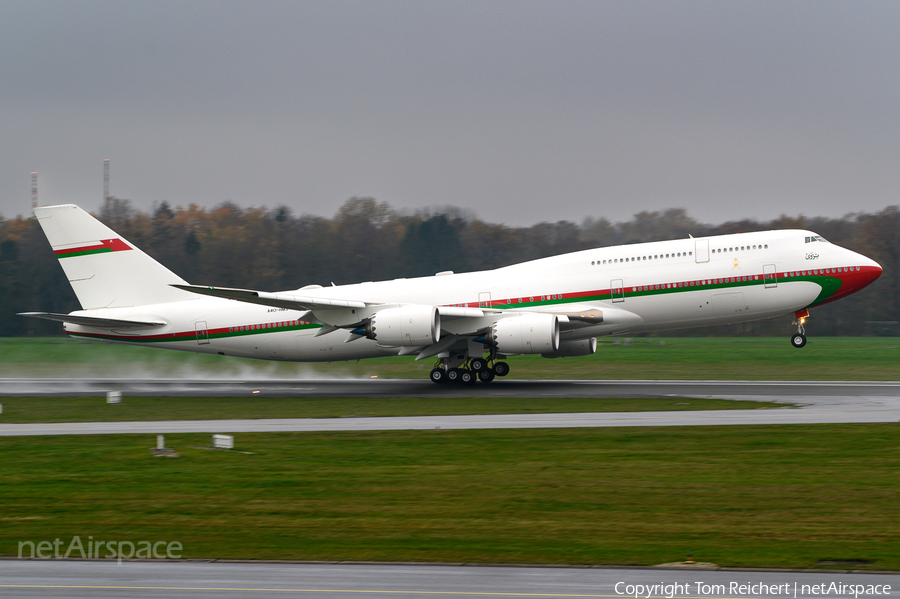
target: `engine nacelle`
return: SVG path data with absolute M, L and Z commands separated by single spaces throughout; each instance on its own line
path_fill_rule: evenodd
M 591 355 L 596 352 L 597 342 L 595 338 L 581 340 L 563 341 L 555 352 L 547 353 L 542 353 L 542 357 L 547 358 L 557 358 L 583 356 Z
M 504 355 L 519 354 L 552 353 L 559 349 L 559 326 L 558 319 L 555 315 L 547 314 L 526 314 L 521 316 L 505 318 L 501 319 L 494 323 L 488 339 L 497 349 L 499 353 Z
M 419 305 L 410 305 L 397 308 L 389 308 L 376 312 L 365 327 L 365 336 L 376 341 L 381 345 L 390 347 L 403 346 L 407 347 L 426 346 L 439 342 L 441 326 L 440 314 L 435 306 Z

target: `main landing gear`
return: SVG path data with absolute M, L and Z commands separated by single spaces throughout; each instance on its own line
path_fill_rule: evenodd
M 509 374 L 510 368 L 506 362 L 498 361 L 492 356 L 485 358 L 477 357 L 470 359 L 464 356 L 453 358 L 440 358 L 430 373 L 430 380 L 435 383 L 449 383 L 474 384 L 477 380 L 487 384 L 492 381 L 498 376 L 502 377 Z
M 804 325 L 805 321 L 809 316 L 808 310 L 804 309 L 795 313 L 795 319 L 792 324 L 797 326 L 797 333 L 791 336 L 791 345 L 796 348 L 801 348 L 805 346 L 807 342 Z

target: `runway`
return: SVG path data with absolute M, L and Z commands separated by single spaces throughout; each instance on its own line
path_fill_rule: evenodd
M 284 397 L 435 397 L 663 397 L 674 396 L 697 397 L 781 397 L 812 396 L 816 397 L 875 396 L 897 397 L 900 392 L 900 382 L 782 381 L 648 380 L 545 380 L 497 379 L 492 384 L 460 385 L 436 385 L 425 379 L 309 379 L 150 379 L 116 378 L 4 378 L 0 380 L 0 396 L 97 396 L 113 390 L 134 396 L 208 396 L 231 397 L 249 396 L 258 391 L 261 395 Z
M 900 383 L 794 382 L 651 381 L 516 381 L 489 386 L 450 387 L 451 391 L 485 394 L 485 389 L 495 397 L 512 395 L 523 397 L 705 397 L 791 402 L 801 406 L 780 409 L 721 410 L 701 411 L 561 413 L 441 416 L 169 421 L 23 424 L 0 424 L 0 436 L 95 434 L 233 433 L 250 432 L 418 430 L 453 430 L 474 429 L 732 425 L 899 422 L 900 418 Z M 379 390 L 366 395 L 418 396 L 421 388 L 441 390 L 446 387 L 416 381 L 322 381 L 308 384 L 314 396 L 345 395 L 348 388 L 360 395 L 368 389 Z M 282 395 L 271 390 L 267 395 Z
M 863 585 L 887 594 L 860 594 L 856 599 L 882 599 L 899 595 L 900 575 L 838 572 L 782 572 L 666 569 L 515 567 L 448 565 L 360 564 L 307 564 L 167 562 L 140 562 L 42 561 L 0 560 L 0 593 L 5 597 L 64 597 L 68 598 L 121 597 L 249 598 L 294 597 L 332 599 L 393 598 L 512 597 L 576 598 L 627 598 L 628 585 L 682 585 L 672 595 L 673 599 L 756 598 L 786 599 L 826 597 L 825 593 L 812 592 L 816 585 Z M 854 598 L 852 593 L 827 593 L 827 599 Z M 667 596 L 662 588 L 649 594 L 654 599 Z

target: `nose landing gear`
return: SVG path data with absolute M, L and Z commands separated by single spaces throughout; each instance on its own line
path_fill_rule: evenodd
M 791 337 L 791 345 L 796 348 L 801 348 L 805 346 L 807 342 L 804 325 L 805 321 L 809 316 L 809 311 L 805 309 L 795 313 L 795 320 L 791 323 L 797 326 L 797 333 Z

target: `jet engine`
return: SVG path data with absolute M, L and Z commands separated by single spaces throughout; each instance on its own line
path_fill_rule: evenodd
M 555 315 L 547 314 L 526 314 L 516 317 L 502 318 L 493 324 L 490 332 L 487 337 L 488 342 L 495 346 L 500 354 L 508 355 L 517 354 L 552 353 L 559 349 L 559 326 L 558 319 Z
M 559 347 L 556 351 L 548 353 L 542 353 L 542 357 L 547 358 L 556 358 L 582 356 L 591 355 L 596 352 L 597 342 L 596 338 L 567 341 L 562 341 Z
M 366 337 L 377 341 L 379 345 L 391 347 L 402 346 L 411 347 L 431 345 L 439 341 L 441 325 L 440 314 L 435 306 L 419 305 L 409 305 L 404 307 L 383 309 L 374 314 L 364 328 Z

